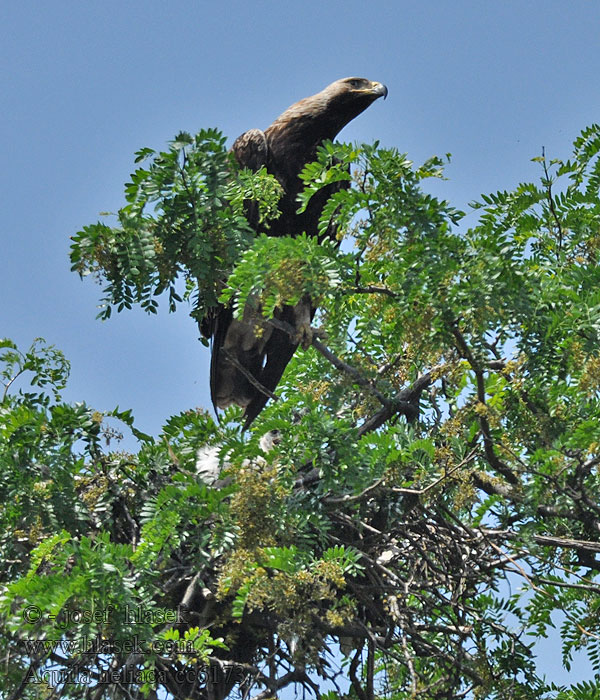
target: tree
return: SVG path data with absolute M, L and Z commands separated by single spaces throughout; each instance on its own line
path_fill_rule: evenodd
M 293 684 L 328 698 L 498 698 L 591 699 L 600 694 L 600 560 L 600 355 L 600 127 L 593 125 L 576 140 L 571 161 L 539 159 L 542 180 L 481 198 L 479 223 L 467 230 L 458 226 L 462 213 L 425 192 L 422 181 L 443 174 L 440 158 L 416 167 L 395 149 L 327 143 L 304 172 L 304 201 L 352 164 L 353 187 L 332 197 L 322 222 L 334 212 L 345 240 L 340 248 L 302 236 L 292 239 L 254 236 L 243 216 L 245 199 L 258 202 L 265 221 L 276 215 L 277 186 L 267 173 L 234 172 L 218 131 L 179 136 L 165 153 L 139 152 L 150 163 L 134 172 L 116 226 L 96 223 L 74 236 L 72 263 L 80 274 L 94 273 L 104 285 L 104 318 L 137 302 L 152 313 L 164 294 L 171 310 L 186 299 L 197 322 L 221 299 L 240 307 L 256 298 L 268 323 L 274 308 L 309 293 L 320 307 L 311 348 L 298 351 L 272 401 L 246 436 L 240 429 L 241 410 L 228 409 L 218 425 L 201 409 L 171 417 L 156 440 L 135 431 L 141 445 L 135 455 L 109 449 L 115 436 L 101 413 L 59 399 L 69 369 L 60 352 L 39 344 L 23 354 L 8 340 L 2 348 L 4 390 L 0 427 L 2 514 L 2 655 L 6 698 L 223 698 L 235 688 L 262 700 Z M 563 662 L 568 670 L 574 652 L 586 647 L 594 675 L 586 682 L 558 687 L 543 680 L 532 644 L 555 624 L 560 613 Z M 196 451 L 205 444 L 219 445 L 225 471 L 211 487 L 196 474 Z M 261 434 L 277 427 L 282 442 L 266 454 L 257 446 Z M 130 412 L 108 414 L 135 429 Z M 29 371 L 33 390 L 14 389 Z M 33 681 L 52 680 L 54 692 Z

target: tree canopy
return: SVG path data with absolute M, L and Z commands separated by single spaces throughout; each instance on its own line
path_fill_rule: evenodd
M 311 347 L 297 352 L 271 402 L 246 435 L 241 428 L 241 409 L 228 409 L 217 424 L 204 409 L 182 409 L 154 438 L 137 431 L 130 412 L 117 409 L 106 414 L 61 400 L 69 364 L 60 352 L 38 340 L 26 351 L 6 339 L 0 346 L 4 391 L 0 405 L 1 597 L 3 688 L 6 698 L 223 698 L 233 691 L 264 700 L 291 685 L 323 698 L 512 698 L 589 700 L 600 695 L 600 343 L 600 126 L 592 125 L 576 139 L 570 161 L 539 156 L 540 180 L 473 201 L 478 218 L 469 229 L 461 211 L 427 193 L 427 178 L 442 176 L 444 162 L 436 157 L 417 167 L 393 147 L 326 143 L 304 171 L 302 202 L 352 168 L 352 188 L 335 193 L 323 212 L 323 227 L 336 215 L 342 246 L 308 237 L 276 238 L 254 234 L 244 218 L 244 201 L 256 201 L 264 223 L 277 216 L 278 185 L 268 173 L 235 170 L 219 131 L 180 134 L 162 154 L 142 148 L 115 225 L 99 222 L 73 236 L 72 269 L 95 276 L 103 288 L 102 318 L 137 304 L 154 313 L 163 298 L 171 311 L 185 304 L 198 323 L 220 299 L 240 310 L 253 294 L 268 321 L 277 307 L 309 294 L 320 306 Z M 547 683 L 534 644 L 559 624 L 564 669 L 582 648 L 590 659 L 590 677 L 581 683 Z M 197 473 L 197 450 L 206 445 L 217 445 L 224 470 L 210 486 Z M 111 417 L 133 431 L 140 444 L 136 453 L 121 451 Z M 281 430 L 282 441 L 266 454 L 259 448 L 259 437 L 272 428 Z

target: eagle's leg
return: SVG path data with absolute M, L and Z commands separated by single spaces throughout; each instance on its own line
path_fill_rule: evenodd
M 309 322 L 307 325 L 303 325 L 298 331 L 295 337 L 298 343 L 305 351 L 313 344 L 313 340 L 323 340 L 327 338 L 327 334 L 324 330 L 312 327 Z
M 242 320 L 232 318 L 231 312 L 223 315 L 223 321 L 226 327 L 225 332 L 221 334 L 218 347 L 213 347 L 213 360 L 211 370 L 211 391 L 214 404 L 221 409 L 234 404 L 245 408 L 251 403 L 257 391 L 263 391 L 272 398 L 273 394 L 262 387 L 258 379 L 264 362 L 265 346 L 269 339 L 272 329 L 264 324 L 261 317 L 250 303 L 245 307 Z
M 307 295 L 306 294 L 293 309 L 293 325 L 295 329 L 295 334 L 291 341 L 301 346 L 305 351 L 311 346 L 313 338 L 314 330 L 311 325 L 312 319 L 314 315 L 314 310 Z

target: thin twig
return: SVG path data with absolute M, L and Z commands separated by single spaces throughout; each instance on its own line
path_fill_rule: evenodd
M 227 362 L 234 366 L 252 385 L 262 393 L 275 401 L 279 399 L 279 396 L 273 393 L 257 380 L 235 357 L 226 350 L 222 349 L 220 351 L 224 356 Z
M 428 491 L 436 487 L 440 483 L 446 479 L 459 469 L 463 467 L 475 458 L 476 454 L 476 450 L 473 450 L 469 455 L 458 464 L 453 467 L 435 481 L 422 489 L 416 490 L 417 495 L 423 495 Z
M 396 299 L 400 295 L 385 287 L 380 287 L 372 285 L 369 285 L 365 287 L 357 287 L 346 290 L 350 293 L 363 294 L 382 294 Z
M 476 450 L 473 450 L 466 458 L 446 472 L 432 483 L 421 489 L 415 489 L 399 487 L 389 487 L 389 491 L 396 493 L 419 496 L 424 494 L 452 475 L 455 472 L 473 460 L 476 455 Z M 354 495 L 347 494 L 337 497 L 325 497 L 322 502 L 329 504 L 351 503 L 362 499 L 380 486 L 385 482 L 386 477 L 382 477 L 359 493 Z

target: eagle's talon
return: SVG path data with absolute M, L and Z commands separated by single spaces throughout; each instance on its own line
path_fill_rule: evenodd
M 313 338 L 315 334 L 315 329 L 312 328 L 310 324 L 306 325 L 302 325 L 298 327 L 296 335 L 294 341 L 298 343 L 302 348 L 303 350 L 307 350 L 312 344 Z
M 309 324 L 298 327 L 294 341 L 300 345 L 303 350 L 307 350 L 313 344 L 313 340 L 327 340 L 327 333 L 322 329 L 314 328 Z

